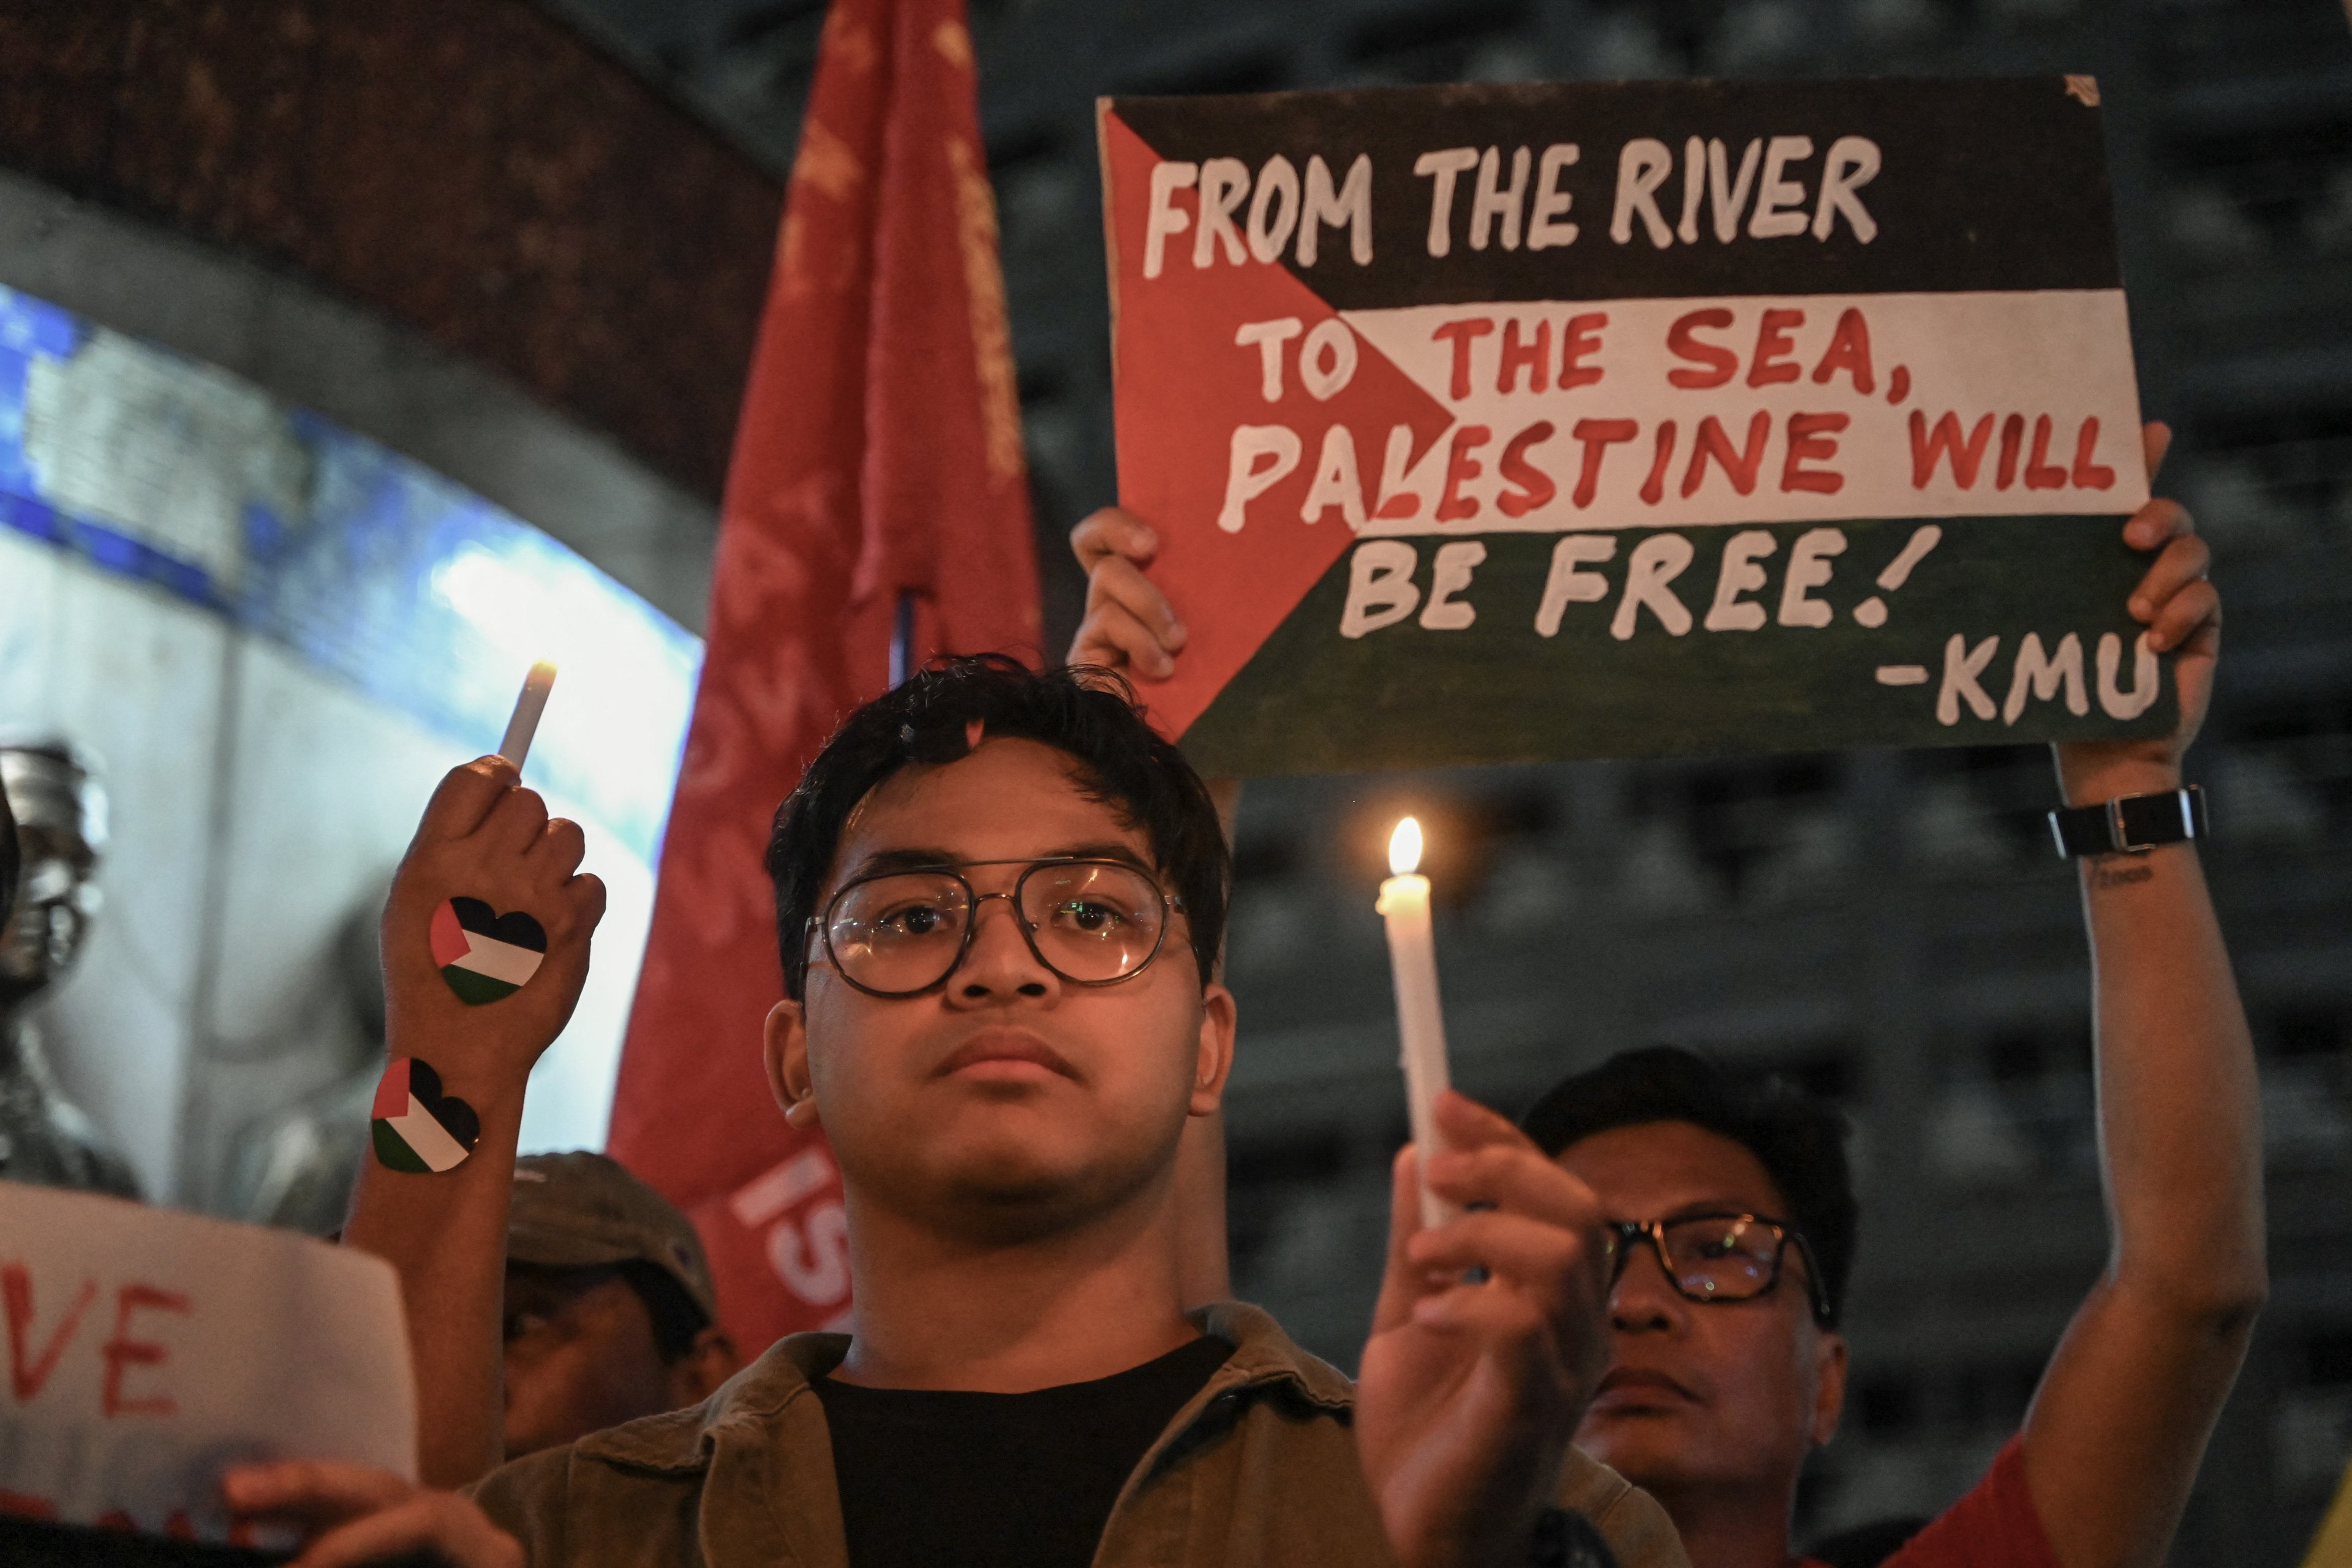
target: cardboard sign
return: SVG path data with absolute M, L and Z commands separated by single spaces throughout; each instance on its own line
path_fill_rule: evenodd
M 9 1380 L 0 1397 L 0 1513 L 213 1542 L 232 1539 L 218 1485 L 226 1466 L 259 1458 L 290 1457 L 346 1460 L 415 1478 L 416 1417 L 404 1316 L 394 1270 L 382 1260 L 299 1236 L 81 1194 L 0 1182 L 0 1310 L 5 1310 Z
M 2163 732 L 2177 698 L 2124 604 L 2148 563 L 2121 543 L 2121 522 L 2147 498 L 2130 344 L 2102 159 L 2095 83 L 2070 79 L 1490 86 L 1099 102 L 1115 338 L 1119 494 L 1164 540 L 1151 572 L 1192 632 L 1174 681 L 1145 689 L 1156 722 L 1212 774 L 1863 744 L 1965 744 Z

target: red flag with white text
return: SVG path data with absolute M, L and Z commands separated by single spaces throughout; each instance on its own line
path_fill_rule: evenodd
M 836 0 L 828 16 L 739 426 L 717 547 L 706 656 L 665 846 L 650 937 L 621 1065 L 610 1132 L 610 1152 L 690 1213 L 709 1250 L 726 1325 L 748 1355 L 782 1334 L 840 1321 L 851 1297 L 839 1174 L 822 1136 L 785 1126 L 761 1065 L 761 1020 L 782 992 L 772 895 L 761 862 L 774 810 L 843 716 L 887 688 L 893 632 L 902 601 L 912 608 L 911 654 L 1003 650 L 1036 661 L 1041 631 L 1028 496 L 991 190 L 979 131 L 973 55 L 961 0 Z

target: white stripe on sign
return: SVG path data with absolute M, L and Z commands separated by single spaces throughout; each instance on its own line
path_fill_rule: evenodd
M 1873 518 L 2129 513 L 2147 499 L 2125 296 L 2117 289 L 1479 302 L 1346 311 L 1343 318 L 1457 421 L 1404 473 L 1388 429 L 1351 429 L 1344 454 L 1326 436 L 1307 436 L 1296 468 L 1316 481 L 1306 500 L 1336 521 L 1349 479 L 1361 497 L 1365 534 L 1478 533 Z M 1248 503 L 1247 524 L 1288 527 L 1301 521 L 1297 500 L 1276 511 L 1270 497 Z M 1703 428 L 1711 418 L 1705 461 L 1694 464 Z
M 503 942 L 470 931 L 466 932 L 470 952 L 456 963 L 458 967 L 519 987 L 531 978 L 544 955 L 530 949 Z
M 466 1159 L 468 1152 L 452 1137 L 412 1093 L 406 1112 L 386 1121 L 406 1144 L 434 1173 L 450 1170 Z

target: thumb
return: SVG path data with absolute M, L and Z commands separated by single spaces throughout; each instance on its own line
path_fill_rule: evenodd
M 1089 573 L 1106 558 L 1116 555 L 1146 566 L 1155 558 L 1160 544 L 1157 533 L 1138 516 L 1117 506 L 1100 508 L 1073 529 L 1069 542 L 1080 566 Z
M 2154 482 L 2172 443 L 2174 434 L 2169 426 L 2161 421 L 2150 421 L 2143 426 L 2143 446 L 2147 476 L 2150 482 Z
M 1426 1272 L 1410 1262 L 1409 1245 L 1421 1229 L 1421 1179 L 1417 1149 L 1409 1143 L 1400 1150 L 1392 1164 L 1391 1225 L 1383 1279 L 1371 1328 L 1375 1333 L 1402 1325 L 1411 1319 L 1415 1302 L 1435 1289 Z

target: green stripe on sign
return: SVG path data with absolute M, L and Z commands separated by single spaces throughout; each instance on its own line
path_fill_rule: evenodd
M 1513 533 L 1356 542 L 1181 738 L 1184 751 L 1204 774 L 1234 776 L 1558 759 L 1884 746 L 1972 745 L 2164 734 L 2177 721 L 2177 698 L 2167 658 L 2152 705 L 2130 719 L 2113 718 L 2101 702 L 2097 647 L 2112 633 L 2120 657 L 2113 689 L 2132 689 L 2138 632 L 2124 604 L 2152 559 L 2122 543 L 2120 516 L 1893 520 L 1620 531 L 1610 536 Z M 1412 549 L 1413 612 L 1350 639 L 1340 635 L 1355 554 L 1373 544 Z M 1630 567 L 1669 534 L 1687 542 L 1690 560 L 1659 588 L 1685 629 L 1676 634 L 1652 607 L 1624 610 Z M 1460 630 L 1423 627 L 1438 550 L 1452 543 L 1482 545 L 1486 554 L 1450 601 L 1475 612 Z M 1706 629 L 1717 604 L 1727 543 L 1760 531 L 1774 548 L 1749 553 L 1764 585 L 1736 594 L 1723 623 L 1764 620 L 1757 629 Z M 1537 630 L 1559 542 L 1614 539 L 1611 559 L 1578 564 L 1551 637 Z M 1784 605 L 1789 564 L 1809 534 L 1842 537 L 1842 552 L 1808 549 L 1828 578 Z M 1875 583 L 1926 521 L 1938 522 L 1943 538 L 1893 591 Z M 1645 554 L 1669 562 L 1680 550 L 1668 542 Z M 1827 615 L 1827 626 L 1782 624 Z

